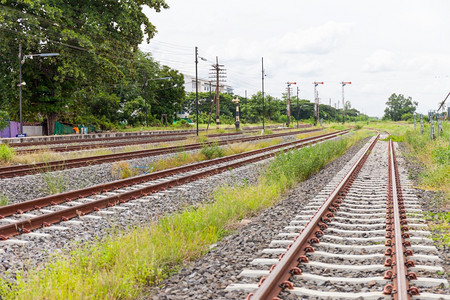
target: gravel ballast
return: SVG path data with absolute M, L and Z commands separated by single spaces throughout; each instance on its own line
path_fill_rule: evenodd
M 367 139 L 350 148 L 342 157 L 335 160 L 309 179 L 299 184 L 293 189 L 287 192 L 280 203 L 265 210 L 260 214 L 250 220 L 243 220 L 242 226 L 236 233 L 226 237 L 214 246 L 208 254 L 182 269 L 178 273 L 163 281 L 158 288 L 149 290 L 145 299 L 235 299 L 236 295 L 225 290 L 226 286 L 237 281 L 238 276 L 243 269 L 250 267 L 250 263 L 257 252 L 261 251 L 290 220 L 307 204 L 360 149 L 368 139 Z

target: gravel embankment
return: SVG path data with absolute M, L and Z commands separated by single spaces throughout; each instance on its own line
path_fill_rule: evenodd
M 0 179 L 0 193 L 7 197 L 9 204 L 17 203 L 23 201 L 45 196 L 49 195 L 51 188 L 55 188 L 59 191 L 66 191 L 79 189 L 119 179 L 113 176 L 112 171 L 113 166 L 118 163 L 106 163 L 91 166 L 52 172 L 46 174 L 42 173 L 14 178 Z M 178 154 L 167 154 L 130 160 L 127 161 L 131 168 L 136 168 L 140 171 L 146 169 L 151 163 L 161 159 L 166 159 L 174 156 Z M 283 142 L 293 141 L 294 137 L 292 136 L 282 137 Z M 187 151 L 187 153 L 195 153 L 200 150 Z
M 260 214 L 249 220 L 243 220 L 241 226 L 237 232 L 225 238 L 214 246 L 209 253 L 160 283 L 159 287 L 151 289 L 141 298 L 151 299 L 235 299 L 235 294 L 225 291 L 225 287 L 234 282 L 238 281 L 237 277 L 244 268 L 249 268 L 250 264 L 256 253 L 264 248 L 284 226 L 288 225 L 290 221 L 333 177 L 360 149 L 368 139 L 354 146 L 344 155 L 331 163 L 309 179 L 299 184 L 293 189 L 287 192 L 280 203 L 265 210 Z
M 232 185 L 246 183 L 254 183 L 268 161 L 264 161 L 248 166 L 236 169 L 194 182 L 181 187 L 175 188 L 117 206 L 102 210 L 85 217 L 34 231 L 30 234 L 21 235 L 16 238 L 21 241 L 28 241 L 24 244 L 10 241 L 4 242 L 0 241 L 0 272 L 3 277 L 13 278 L 18 270 L 26 270 L 37 265 L 42 265 L 47 259 L 53 255 L 72 248 L 75 243 L 84 243 L 99 239 L 111 234 L 112 230 L 122 229 L 149 223 L 163 215 L 179 211 L 188 206 L 196 205 L 211 200 L 213 191 L 219 186 L 227 184 Z M 53 176 L 67 180 L 63 183 L 74 189 L 83 185 L 87 186 L 113 180 L 111 173 L 111 164 L 104 164 L 89 167 L 53 172 Z M 44 175 L 37 175 L 20 177 L 20 181 L 16 178 L 0 180 L 0 187 L 13 196 L 16 202 L 48 194 L 43 188 L 45 184 Z M 148 164 L 154 160 L 173 155 L 173 154 L 129 161 L 131 165 Z M 285 141 L 293 139 L 292 137 L 286 137 Z M 139 200 L 150 200 L 145 203 Z

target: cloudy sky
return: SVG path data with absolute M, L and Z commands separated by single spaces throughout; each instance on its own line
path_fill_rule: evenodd
M 199 62 L 199 77 L 208 78 L 210 65 L 219 57 L 219 63 L 224 64 L 227 71 L 227 83 L 234 88 L 236 94 L 243 95 L 246 89 L 249 96 L 261 90 L 261 57 L 264 57 L 264 66 L 267 76 L 265 80 L 265 92 L 278 98 L 286 90 L 286 81 L 296 81 L 300 89 L 300 97 L 312 100 L 314 92 L 313 81 L 324 81 L 324 85 L 319 86 L 319 96 L 322 103 L 342 101 L 340 81 L 352 81 L 351 85 L 345 86 L 345 98 L 357 109 L 369 115 L 381 117 L 388 97 L 393 93 L 401 93 L 419 102 L 418 111 L 424 113 L 437 107 L 450 91 L 450 0 L 429 0 L 425 1 L 407 0 L 374 1 L 348 0 L 318 0 L 314 1 L 296 0 L 273 1 L 261 0 L 229 0 L 225 1 L 209 0 L 165 0 L 171 8 L 158 13 L 146 8 L 146 13 L 159 32 L 149 44 L 141 44 L 142 50 L 151 52 L 156 60 L 191 75 L 195 74 L 194 47 L 199 46 L 199 55 L 209 60 Z

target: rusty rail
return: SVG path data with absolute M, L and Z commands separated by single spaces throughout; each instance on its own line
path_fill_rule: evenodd
M 137 136 L 139 140 L 131 140 L 137 138 L 133 137 L 121 140 L 123 141 L 104 143 L 95 143 L 76 145 L 55 146 L 46 148 L 16 149 L 16 154 L 20 155 L 39 152 L 42 151 L 65 152 L 94 149 L 114 147 L 120 147 L 134 145 L 139 145 L 152 144 L 166 142 L 170 142 L 181 141 L 185 140 L 190 136 L 195 136 L 191 134 L 180 134 L 168 137 L 148 136 Z M 207 137 L 212 137 L 233 136 L 238 135 L 243 133 L 241 132 L 234 133 L 219 134 L 211 135 L 207 135 Z M 98 139 L 91 139 L 91 141 L 102 141 L 104 140 Z M 88 140 L 81 140 L 80 142 L 91 142 Z M 66 141 L 72 143 L 76 143 L 73 141 Z M 50 144 L 47 141 L 46 144 Z
M 177 152 L 194 150 L 217 143 L 219 145 L 225 145 L 229 143 L 246 142 L 285 136 L 294 135 L 316 131 L 320 131 L 322 129 L 310 129 L 308 130 L 294 131 L 290 132 L 259 136 L 255 136 L 238 139 L 226 140 L 215 142 L 198 143 L 179 146 L 172 146 L 161 148 L 142 150 L 123 153 L 115 153 L 111 154 L 87 157 L 41 163 L 3 167 L 0 168 L 0 179 L 44 172 L 74 168 L 98 164 L 145 157 Z
M 384 254 L 391 257 L 386 259 L 385 266 L 392 267 L 392 269 L 385 272 L 384 279 L 392 279 L 393 283 L 385 286 L 383 293 L 388 295 L 392 295 L 395 300 L 399 299 L 403 300 L 408 299 L 413 295 L 419 295 L 419 289 L 413 286 L 409 287 L 409 280 L 417 279 L 416 273 L 407 271 L 407 267 L 414 267 L 414 262 L 406 257 L 413 255 L 412 250 L 405 248 L 411 245 L 410 241 L 405 240 L 409 238 L 407 222 L 405 210 L 398 171 L 397 163 L 395 157 L 395 151 L 393 141 L 389 140 L 388 182 L 387 201 L 386 226 L 386 246 L 389 247 Z
M 317 239 L 323 235 L 322 231 L 327 227 L 326 223 L 330 222 L 332 217 L 350 188 L 356 177 L 379 138 L 379 133 L 366 148 L 364 152 L 354 164 L 350 170 L 325 201 L 311 219 L 300 232 L 288 249 L 286 253 L 281 255 L 278 263 L 272 266 L 270 273 L 267 277 L 261 279 L 259 288 L 253 293 L 249 294 L 247 299 L 256 300 L 269 300 L 276 299 L 281 291 L 285 288 L 293 288 L 293 284 L 288 279 L 293 275 L 300 275 L 302 270 L 297 267 L 300 262 L 307 262 L 308 258 L 304 254 L 314 251 L 313 244 L 319 242 Z
M 83 215 L 107 207 L 145 196 L 149 194 L 153 193 L 219 173 L 250 163 L 266 159 L 275 155 L 285 149 L 279 149 L 288 146 L 287 144 L 291 145 L 290 149 L 299 148 L 344 134 L 349 130 L 323 135 L 319 137 L 313 137 L 297 141 L 269 147 L 242 154 L 247 156 L 278 149 L 278 151 L 236 162 L 231 163 L 211 170 L 206 170 L 192 175 L 188 175 L 165 182 L 116 195 L 107 197 L 84 204 L 20 221 L 8 225 L 0 226 L 0 239 L 6 239 L 10 237 L 36 229 Z M 76 191 L 59 194 L 7 206 L 0 208 L 0 215 L 4 217 L 11 214 L 20 213 L 32 209 L 39 209 L 46 206 L 53 205 L 73 200 L 74 199 L 89 196 L 98 192 L 108 191 L 108 189 L 118 188 L 132 184 L 140 183 L 151 180 L 151 177 L 158 178 L 183 172 L 212 164 L 215 164 L 242 157 L 238 155 L 217 159 L 207 162 L 176 168 L 134 178 L 127 180 L 121 180 L 121 185 L 117 185 L 117 182 L 110 183 Z

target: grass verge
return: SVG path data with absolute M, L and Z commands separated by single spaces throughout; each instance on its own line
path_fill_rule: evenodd
M 101 241 L 83 246 L 69 253 L 54 258 L 45 266 L 28 272 L 26 276 L 18 275 L 15 282 L 1 281 L 0 286 L 0 296 L 4 299 L 77 299 L 81 298 L 130 299 L 138 297 L 146 286 L 156 284 L 187 261 L 195 259 L 207 252 L 211 244 L 215 243 L 229 233 L 234 224 L 243 218 L 249 217 L 279 201 L 283 193 L 297 182 L 304 180 L 335 158 L 341 155 L 351 146 L 361 139 L 367 136 L 368 132 L 360 131 L 352 136 L 335 141 L 330 141 L 314 146 L 279 155 L 271 163 L 255 185 L 227 186 L 219 188 L 214 194 L 213 201 L 195 208 L 187 208 L 182 212 L 163 217 L 158 221 L 146 227 L 133 228 L 125 232 L 116 232 Z

